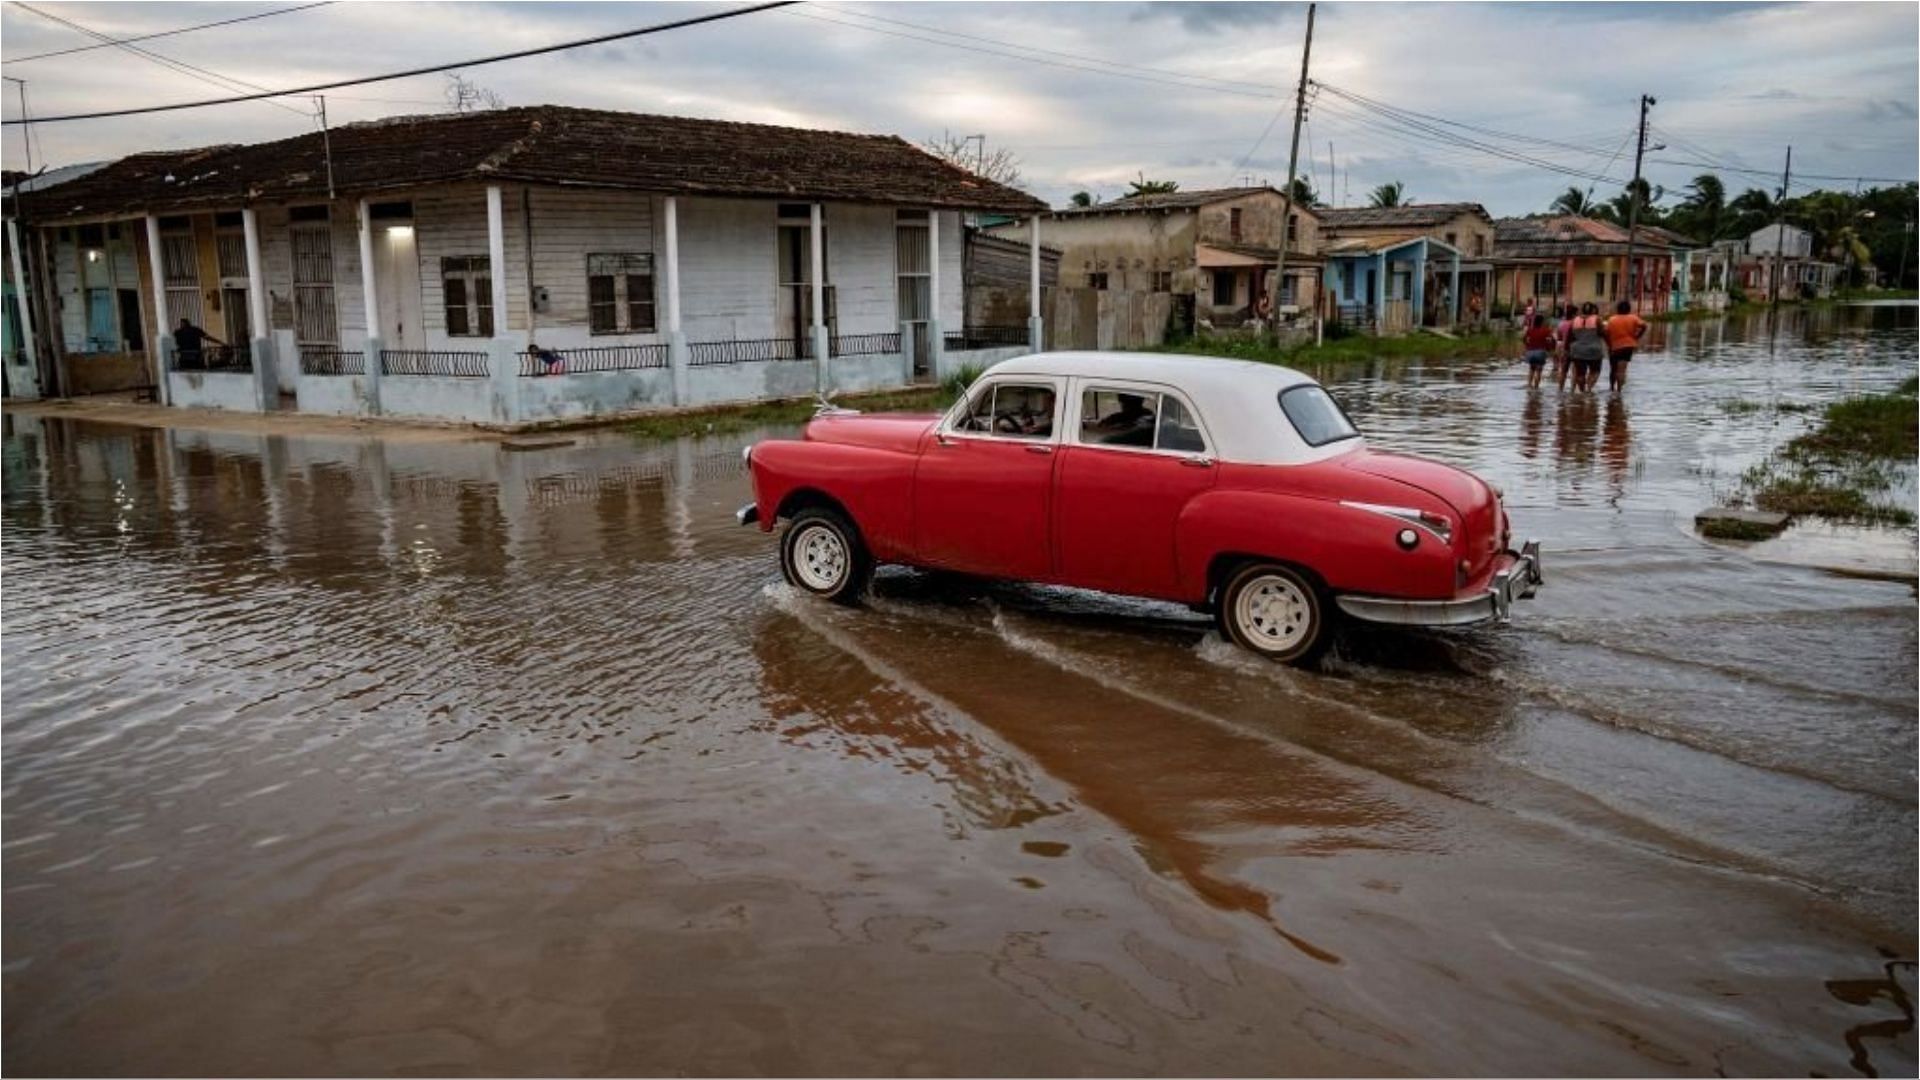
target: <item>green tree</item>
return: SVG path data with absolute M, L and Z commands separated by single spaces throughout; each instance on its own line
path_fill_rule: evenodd
M 1321 205 L 1317 192 L 1306 177 L 1296 177 L 1293 182 L 1291 195 L 1294 204 L 1309 207 L 1316 207 Z
M 1369 194 L 1370 206 L 1377 208 L 1391 208 L 1412 204 L 1406 193 L 1403 182 L 1396 180 L 1378 186 Z
M 1587 192 L 1578 187 L 1570 187 L 1550 204 L 1549 211 L 1558 214 L 1578 216 L 1591 216 L 1595 206 Z
M 1727 204 L 1730 220 L 1730 235 L 1748 235 L 1773 222 L 1776 211 L 1776 201 L 1768 191 L 1757 188 L 1749 188 Z
M 1178 191 L 1179 185 L 1177 181 L 1167 180 L 1147 180 L 1142 172 L 1135 181 L 1129 182 L 1130 190 L 1127 197 L 1134 197 L 1146 195 L 1171 194 Z
M 1710 243 L 1721 237 L 1727 214 L 1726 188 L 1720 178 L 1713 174 L 1701 174 L 1692 181 L 1673 218 L 1682 231 L 1699 240 Z
M 1069 201 L 1071 206 L 1080 208 L 1091 207 L 1094 203 L 1094 199 L 1090 192 L 1082 190 L 1072 194 Z

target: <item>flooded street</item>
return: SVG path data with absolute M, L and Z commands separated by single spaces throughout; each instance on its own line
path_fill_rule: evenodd
M 1327 378 L 1374 445 L 1441 457 L 1505 487 L 1516 533 L 1544 540 L 1547 583 L 1506 628 L 1350 634 L 1318 674 L 1253 661 L 1184 608 L 1088 593 L 884 571 L 863 611 L 808 601 L 780 584 L 773 541 L 731 517 L 749 495 L 737 437 L 654 444 L 596 432 L 565 448 L 510 454 L 493 442 L 260 436 L 8 416 L 4 463 L 4 1069 L 33 1074 L 1637 1074 L 1914 1075 L 1917 613 L 1914 589 L 1700 542 L 1690 520 L 1814 417 L 1725 409 L 1731 400 L 1817 404 L 1892 387 L 1915 372 L 1915 307 L 1791 311 L 1771 341 L 1763 319 L 1656 326 L 1624 399 L 1526 391 L 1518 362 L 1396 362 Z M 1912 561 L 1913 532 L 1811 532 L 1792 550 L 1796 562 Z

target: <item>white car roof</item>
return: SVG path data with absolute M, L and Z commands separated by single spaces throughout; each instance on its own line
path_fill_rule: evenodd
M 1262 464 L 1300 464 L 1340 454 L 1362 443 L 1358 436 L 1317 447 L 1308 446 L 1279 407 L 1279 394 L 1291 388 L 1318 383 L 1301 372 L 1278 365 L 1224 358 L 1168 353 L 1062 351 L 1037 353 L 1005 360 L 989 368 L 982 377 L 998 378 L 1022 375 L 1122 380 L 1163 385 L 1181 391 L 1192 403 L 1213 443 L 1213 453 L 1222 460 Z

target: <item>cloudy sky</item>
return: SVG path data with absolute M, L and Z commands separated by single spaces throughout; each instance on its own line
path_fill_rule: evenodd
M 1332 4 L 1320 6 L 1311 69 L 1319 81 L 1300 164 L 1332 202 L 1362 203 L 1373 185 L 1399 179 L 1416 201 L 1479 200 L 1497 215 L 1538 210 L 1571 185 L 1608 197 L 1632 171 L 1630 137 L 1640 93 L 1655 95 L 1650 179 L 1675 193 L 1706 164 L 1720 166 L 1731 190 L 1775 185 L 1785 145 L 1793 144 L 1796 174 L 1845 178 L 1806 183 L 1851 188 L 1853 177 L 1913 179 L 1919 152 L 1920 8 L 1913 4 Z M 911 138 L 980 133 L 1019 156 L 1024 186 L 1057 203 L 1079 189 L 1111 198 L 1138 174 L 1194 188 L 1285 177 L 1291 98 L 1305 26 L 1305 3 L 833 3 L 812 3 L 665 34 L 466 70 L 509 104 L 553 103 L 891 133 Z M 308 3 L 33 3 L 0 7 L 5 75 L 25 82 L 35 117 L 228 95 L 209 79 L 279 88 L 442 63 L 605 33 L 726 7 L 702 3 L 336 3 L 137 43 L 175 67 L 116 47 L 34 58 L 98 41 L 47 14 L 117 39 Z M 278 138 L 314 129 L 304 98 L 283 106 L 249 103 L 128 118 L 37 125 L 34 163 L 104 159 L 139 150 Z M 350 87 L 327 95 L 332 123 L 444 109 L 444 75 Z M 9 127 L 1 143 L 7 168 L 21 167 L 22 129 Z M 6 83 L 5 117 L 19 117 L 18 85 Z

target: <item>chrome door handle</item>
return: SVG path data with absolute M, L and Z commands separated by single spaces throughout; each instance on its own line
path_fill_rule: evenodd
M 1211 459 L 1204 456 L 1193 456 L 1180 459 L 1182 465 L 1190 467 L 1203 468 L 1211 467 L 1213 463 Z
M 1053 453 L 1052 446 L 1045 444 L 1031 444 L 1026 447 L 1027 453 L 1047 455 Z

